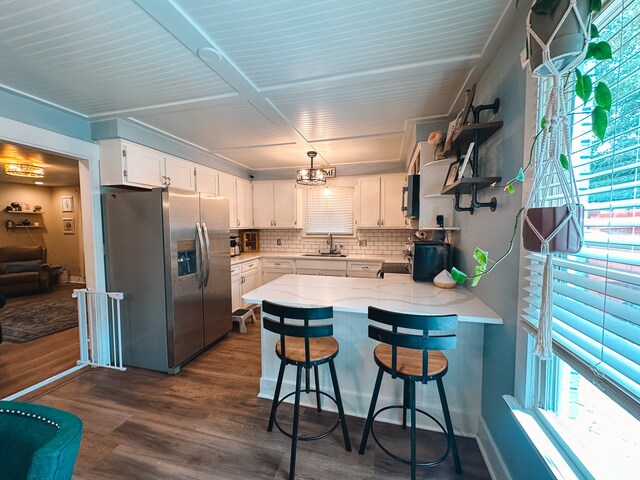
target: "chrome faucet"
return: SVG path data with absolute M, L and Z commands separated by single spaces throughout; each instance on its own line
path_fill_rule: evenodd
M 335 248 L 333 244 L 333 237 L 331 233 L 330 232 L 327 236 L 326 244 L 329 245 L 329 254 L 331 254 L 336 253 Z

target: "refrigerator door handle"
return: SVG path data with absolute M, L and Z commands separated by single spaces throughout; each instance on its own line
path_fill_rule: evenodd
M 210 270 L 210 243 L 208 231 L 206 224 L 203 222 L 201 226 L 201 230 L 203 231 L 203 235 L 205 240 L 206 260 L 206 266 L 205 275 L 203 283 L 203 286 L 207 287 L 209 278 Z
M 196 278 L 197 288 L 200 289 L 203 285 L 204 255 L 203 248 L 204 242 L 199 221 L 196 224 L 197 241 L 199 250 L 197 253 L 196 259 L 200 261 L 197 261 L 196 269 L 197 267 Z

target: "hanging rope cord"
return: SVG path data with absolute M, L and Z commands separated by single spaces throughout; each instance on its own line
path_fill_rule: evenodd
M 533 12 L 529 11 L 527 22 L 527 34 L 529 42 L 534 41 L 542 48 L 543 65 L 549 70 L 550 74 L 531 74 L 538 77 L 552 77 L 552 86 L 544 115 L 550 127 L 544 129 L 534 162 L 534 177 L 531 191 L 524 215 L 524 220 L 541 243 L 540 253 L 545 256 L 542 279 L 540 309 L 534 354 L 543 359 L 550 359 L 552 355 L 553 255 L 549 247 L 550 242 L 572 221 L 574 226 L 580 225 L 581 220 L 578 216 L 579 197 L 570 154 L 569 122 L 562 80 L 563 76 L 574 69 L 583 62 L 589 37 L 590 24 L 585 25 L 577 7 L 577 0 L 570 0 L 569 8 L 565 12 L 547 42 L 543 41 L 531 28 L 530 18 Z M 552 43 L 569 15 L 575 15 L 583 34 L 584 41 L 582 53 L 559 71 L 552 57 L 550 49 Z M 543 207 L 555 186 L 560 188 L 568 213 L 552 232 L 545 237 L 534 225 L 528 215 L 529 208 Z M 560 160 L 560 155 L 565 155 L 569 167 L 565 170 Z M 582 242 L 582 228 L 577 228 Z

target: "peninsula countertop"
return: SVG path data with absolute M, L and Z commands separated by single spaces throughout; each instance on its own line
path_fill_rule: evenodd
M 414 282 L 409 275 L 397 275 L 389 274 L 384 279 L 296 275 L 285 275 L 242 296 L 246 302 L 259 304 L 264 300 L 295 306 L 305 306 L 332 305 L 335 312 L 366 313 L 369 305 L 384 309 L 405 313 L 434 315 L 443 314 L 457 314 L 459 322 L 466 322 L 492 324 L 503 324 L 503 319 L 468 290 L 460 286 L 453 289 L 441 289 L 428 282 Z
M 293 260 L 303 259 L 307 260 L 311 259 L 337 261 L 377 261 L 385 263 L 405 264 L 409 261 L 400 254 L 385 255 L 377 254 L 349 254 L 344 257 L 316 256 L 310 256 L 303 253 L 289 253 L 267 252 L 261 252 L 257 253 L 244 253 L 238 256 L 231 257 L 231 265 L 248 261 L 260 258 L 267 259 L 295 259 Z

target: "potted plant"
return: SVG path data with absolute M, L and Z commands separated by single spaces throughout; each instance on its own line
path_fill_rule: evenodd
M 453 267 L 451 276 L 460 284 L 470 280 L 473 287 L 511 253 L 521 219 L 523 219 L 522 235 L 524 249 L 545 255 L 539 324 L 535 353 L 543 359 L 551 356 L 551 322 L 553 271 L 552 260 L 554 253 L 577 253 L 582 245 L 582 220 L 584 209 L 580 204 L 569 151 L 570 137 L 565 87 L 571 75 L 575 76 L 574 95 L 586 104 L 593 95 L 594 105 L 590 113 L 593 133 L 601 142 L 605 136 L 612 99 L 608 86 L 603 81 L 594 86 L 590 76 L 579 69 L 585 60 L 611 60 L 611 47 L 606 41 L 598 40 L 599 32 L 591 22 L 593 14 L 601 9 L 601 0 L 535 0 L 527 17 L 527 47 L 531 75 L 538 78 L 551 77 L 552 85 L 545 107 L 545 113 L 531 147 L 529 162 L 503 187 L 508 194 L 514 193 L 516 184 L 523 181 L 529 167 L 534 166 L 533 185 L 527 205 L 519 210 L 516 216 L 513 232 L 506 252 L 494 262 L 490 260 L 488 252 L 477 247 L 473 255 L 478 264 L 471 276 Z M 559 206 L 547 206 L 547 195 L 554 190 L 561 193 L 563 203 Z

